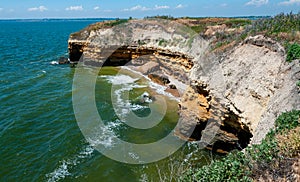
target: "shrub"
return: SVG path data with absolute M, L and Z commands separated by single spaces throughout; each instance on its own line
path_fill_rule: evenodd
M 276 138 L 278 142 L 278 146 L 280 150 L 280 154 L 291 158 L 292 157 L 297 157 L 298 154 L 299 156 L 300 148 L 300 127 L 296 127 L 298 128 L 293 129 L 290 131 L 277 136 L 276 137 Z
M 291 62 L 291 61 L 296 59 L 300 59 L 300 45 L 296 43 L 293 44 L 288 46 L 287 50 L 287 54 L 286 61 Z
M 246 148 L 245 152 L 237 151 L 239 152 L 232 152 L 220 160 L 214 161 L 209 165 L 196 169 L 190 169 L 179 179 L 182 181 L 252 181 L 256 177 L 263 177 L 268 176 L 267 173 L 275 180 L 280 172 L 287 170 L 280 168 L 280 164 L 289 164 L 284 161 L 285 157 L 294 156 L 299 153 L 300 146 L 299 125 L 300 127 L 299 119 L 300 111 L 293 110 L 289 112 L 283 113 L 277 118 L 275 122 L 276 128 L 268 133 L 268 134 L 261 144 L 252 146 Z M 286 132 L 287 134 L 280 138 L 286 138 L 288 142 L 281 141 L 277 142 L 278 136 L 280 136 L 282 132 Z
M 300 113 L 300 111 L 298 110 L 292 110 L 292 111 L 284 113 L 283 113 L 277 118 L 275 122 L 276 128 L 275 132 L 284 132 L 284 131 L 293 129 L 300 125 L 299 121 L 298 121 Z

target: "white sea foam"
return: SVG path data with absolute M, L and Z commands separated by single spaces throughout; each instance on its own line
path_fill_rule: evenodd
M 46 177 L 49 179 L 46 181 L 51 182 L 55 182 L 59 180 L 63 179 L 67 176 L 70 176 L 71 174 L 68 170 L 68 165 L 64 160 L 61 165 L 56 169 L 52 172 L 48 174 L 46 174 Z
M 58 65 L 60 63 L 57 61 L 51 61 L 50 64 L 53 65 Z
M 164 95 L 170 98 L 170 99 L 174 99 L 175 100 L 180 101 L 180 98 L 178 98 L 174 96 L 170 93 L 165 91 L 167 88 L 168 87 L 152 82 L 152 80 L 151 79 L 141 73 L 137 71 L 133 70 L 126 66 L 122 66 L 122 69 L 128 70 L 138 75 L 139 75 L 147 80 L 148 80 L 150 88 L 154 89 L 158 94 Z
M 138 78 L 133 78 L 127 75 L 117 75 L 115 76 L 101 76 L 99 77 L 104 78 L 109 82 L 113 84 L 113 89 L 115 89 L 112 96 L 115 106 L 114 108 L 117 114 L 122 117 L 126 116 L 130 111 L 134 111 L 142 109 L 147 108 L 147 106 L 143 106 L 138 104 L 134 104 L 129 101 L 128 99 L 124 99 L 124 94 L 125 94 L 131 91 L 135 88 L 144 88 L 148 86 L 144 85 L 141 85 L 135 82 L 139 80 Z M 150 103 L 150 100 L 146 100 L 149 101 Z
M 94 149 L 93 147 L 89 145 L 85 145 L 83 149 L 76 155 L 67 159 L 63 160 L 59 162 L 60 164 L 53 172 L 46 174 L 47 181 L 50 182 L 54 182 L 59 181 L 67 177 L 72 175 L 70 171 L 68 171 L 84 161 L 87 158 L 91 157 L 94 151 Z
M 127 75 L 117 75 L 115 76 L 102 76 L 100 77 L 105 77 L 108 81 L 114 85 L 120 85 L 129 84 L 133 83 L 139 79 L 137 78 L 133 78 Z
M 113 122 L 110 122 L 103 127 L 101 127 L 95 128 L 91 135 L 87 140 L 93 148 L 99 145 L 103 146 L 106 148 L 110 148 L 114 146 L 115 145 L 118 138 L 118 135 L 113 130 L 121 125 L 121 121 L 117 120 Z
M 113 147 L 116 143 L 118 137 L 117 135 L 113 130 L 120 126 L 122 123 L 118 120 L 110 122 L 109 122 L 103 127 L 94 128 L 94 130 L 91 135 L 91 137 L 87 139 L 89 143 L 89 145 L 85 145 L 76 155 L 70 157 L 59 162 L 60 164 L 53 172 L 46 174 L 47 181 L 49 182 L 53 182 L 61 180 L 67 177 L 68 176 L 72 176 L 72 173 L 69 171 L 79 164 L 83 162 L 88 158 L 92 156 L 93 152 L 95 151 L 94 147 L 101 145 L 107 148 Z

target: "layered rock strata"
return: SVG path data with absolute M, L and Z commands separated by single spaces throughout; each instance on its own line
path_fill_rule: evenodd
M 294 109 L 299 109 L 299 94 L 295 82 L 300 79 L 299 61 L 289 64 L 285 62 L 285 52 L 281 45 L 274 41 L 262 36 L 249 37 L 245 41 L 222 56 L 215 55 L 209 51 L 209 40 L 205 40 L 187 27 L 172 21 L 160 20 L 133 20 L 128 23 L 109 28 L 102 28 L 89 31 L 85 30 L 81 31 L 83 39 L 78 36 L 69 38 L 69 53 L 71 62 L 79 61 L 83 55 L 85 64 L 97 66 L 113 66 L 132 65 L 139 66 L 138 71 L 171 88 L 181 90 L 178 94 L 181 98 L 179 105 L 180 127 L 176 128 L 176 135 L 187 140 L 198 140 L 200 145 L 219 152 L 225 153 L 233 149 L 242 149 L 250 143 L 259 143 L 265 135 L 274 125 L 275 118 L 283 111 Z

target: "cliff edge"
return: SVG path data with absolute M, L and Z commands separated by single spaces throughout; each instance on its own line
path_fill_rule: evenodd
M 285 50 L 279 43 L 261 35 L 247 38 L 239 44 L 226 51 L 222 55 L 213 53 L 209 47 L 213 39 L 205 39 L 188 27 L 175 21 L 161 20 L 132 20 L 116 26 L 104 26 L 105 23 L 98 23 L 70 36 L 69 43 L 69 56 L 72 63 L 78 62 L 82 57 L 85 64 L 96 66 L 119 66 L 128 65 L 141 66 L 147 64 L 149 69 L 139 68 L 144 70 L 144 74 L 169 80 L 173 84 L 169 84 L 170 88 L 178 88 L 180 99 L 179 107 L 180 121 L 180 127 L 176 128 L 176 135 L 189 140 L 198 140 L 200 145 L 219 152 L 225 153 L 236 148 L 240 149 L 244 148 L 250 143 L 259 143 L 270 129 L 274 127 L 275 118 L 282 112 L 293 109 L 300 109 L 299 91 L 295 83 L 300 79 L 300 73 L 299 60 L 289 63 L 285 61 Z

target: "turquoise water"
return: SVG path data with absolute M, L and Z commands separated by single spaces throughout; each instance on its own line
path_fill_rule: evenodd
M 91 144 L 86 141 L 78 126 L 74 115 L 72 103 L 72 83 L 75 70 L 66 65 L 52 65 L 51 62 L 57 61 L 60 56 L 67 55 L 67 41 L 70 33 L 77 31 L 98 20 L 75 20 L 69 21 L 55 20 L 49 21 L 0 21 L 0 45 L 1 49 L 0 56 L 0 105 L 0 181 L 123 181 L 158 181 L 163 174 L 167 176 L 171 176 L 170 165 L 185 167 L 192 163 L 199 165 L 203 165 L 211 160 L 210 153 L 206 151 L 197 151 L 193 144 L 187 144 L 177 152 L 166 159 L 149 165 L 132 165 L 119 163 L 104 156 L 93 148 Z M 132 129 L 120 122 L 114 112 L 109 99 L 111 85 L 110 80 L 114 78 L 114 74 L 108 75 L 114 72 L 116 68 L 107 68 L 106 72 L 98 77 L 96 89 L 96 101 L 98 110 L 106 122 L 106 126 L 103 130 L 109 138 L 107 145 L 112 145 L 115 136 L 128 141 L 134 141 L 140 143 L 154 141 L 168 134 L 176 124 L 178 119 L 176 101 L 167 98 L 169 106 L 167 116 L 163 119 L 164 124 L 160 124 L 152 130 L 144 132 Z M 131 95 L 132 100 L 146 91 L 150 93 L 155 91 L 147 88 L 133 88 Z M 145 108 L 135 111 L 141 115 L 147 115 L 149 111 Z M 145 80 L 139 84 L 148 85 Z

